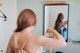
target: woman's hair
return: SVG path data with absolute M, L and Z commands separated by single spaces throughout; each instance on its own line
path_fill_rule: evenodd
M 57 19 L 56 18 L 54 29 L 57 30 L 58 33 L 60 30 L 63 18 L 64 18 L 62 13 L 59 13 Z
M 30 9 L 25 9 L 22 11 L 21 12 L 18 17 L 17 22 L 17 27 L 15 31 L 15 32 L 19 32 L 26 28 L 30 26 L 35 26 L 36 24 L 36 16 L 34 12 Z

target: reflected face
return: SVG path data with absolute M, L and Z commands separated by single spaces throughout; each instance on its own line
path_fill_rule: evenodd
M 62 21 L 64 19 L 64 15 L 62 15 Z
M 61 15 L 61 19 L 63 22 L 64 18 L 64 15 L 62 13 Z

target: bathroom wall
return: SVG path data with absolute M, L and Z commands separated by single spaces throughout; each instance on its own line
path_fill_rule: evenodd
M 10 37 L 12 34 L 15 28 L 16 24 L 17 10 L 17 5 L 16 0 L 7 0 L 9 1 L 5 0 L 0 0 L 0 2 L 2 5 L 1 7 L 0 5 L 0 9 L 7 17 L 7 21 L 5 21 L 3 20 L 5 19 L 0 17 L 0 53 L 1 53 L 1 50 L 3 50 L 3 52 L 2 53 L 6 53 L 5 50 L 6 52 L 6 47 Z M 1 17 L 1 13 L 0 15 Z
M 80 0 L 69 0 L 69 2 L 80 2 Z
M 69 9 L 69 39 L 71 39 L 77 41 L 79 40 L 80 42 L 80 1 L 78 0 L 74 0 L 72 1 L 73 0 L 69 1 L 70 8 Z

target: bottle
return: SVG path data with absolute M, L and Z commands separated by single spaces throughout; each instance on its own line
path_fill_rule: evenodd
M 67 28 L 64 27 L 63 32 L 63 36 L 66 41 L 67 41 Z

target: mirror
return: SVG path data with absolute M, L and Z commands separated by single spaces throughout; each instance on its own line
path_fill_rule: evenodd
M 68 21 L 69 15 L 69 4 L 62 4 L 58 5 L 60 4 L 55 5 L 57 4 L 53 5 L 55 4 L 49 5 L 50 4 L 45 4 L 44 7 L 44 27 L 43 25 L 44 29 L 43 35 L 44 34 L 45 34 L 48 27 L 49 27 L 53 28 L 63 36 L 66 42 L 68 42 L 68 23 L 69 19 Z

